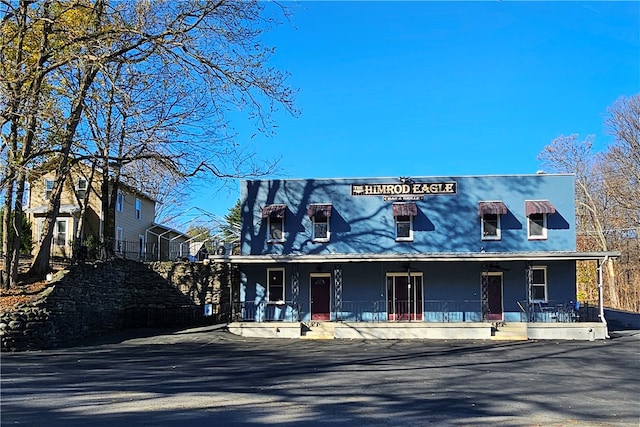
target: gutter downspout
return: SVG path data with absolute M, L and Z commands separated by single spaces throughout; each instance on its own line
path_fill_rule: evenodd
M 607 322 L 604 315 L 603 288 L 603 277 L 602 268 L 604 264 L 609 260 L 609 256 L 605 256 L 601 264 L 599 261 L 598 270 L 598 278 L 599 300 L 599 312 L 600 310 L 599 316 L 604 326 L 605 330 L 605 338 L 609 339 L 610 337 L 608 331 L 608 327 Z

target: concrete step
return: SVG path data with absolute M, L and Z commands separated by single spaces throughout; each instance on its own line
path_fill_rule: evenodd
M 491 340 L 512 341 L 523 341 L 528 340 L 527 331 L 527 324 L 518 322 L 510 323 L 506 323 L 502 322 L 500 323 L 496 323 L 492 328 L 492 333 Z
M 301 326 L 301 339 L 315 339 L 319 340 L 324 339 L 335 339 L 335 324 L 330 322 L 317 322 L 313 321 L 311 322 L 303 322 Z

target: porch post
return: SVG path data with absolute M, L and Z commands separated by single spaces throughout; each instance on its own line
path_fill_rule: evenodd
M 334 280 L 335 296 L 334 300 L 335 320 L 338 321 L 342 310 L 342 272 L 340 264 L 336 264 L 334 268 Z
M 487 263 L 482 263 L 481 268 L 481 303 L 482 317 L 482 321 L 488 321 L 489 308 L 488 285 L 488 273 L 489 267 Z
M 602 262 L 599 260 L 597 260 L 598 282 L 599 306 L 599 316 L 601 321 L 604 325 L 605 331 L 605 337 L 610 339 L 608 332 L 608 328 L 606 320 L 604 315 L 603 286 L 603 274 L 602 269 L 603 265 L 607 262 L 609 256 L 605 256 Z
M 299 288 L 299 284 L 300 276 L 298 266 L 298 264 L 294 264 L 292 274 L 292 299 L 291 301 L 292 309 L 296 311 L 297 321 L 300 321 L 300 310 L 298 306 Z M 292 322 L 294 318 L 292 314 Z

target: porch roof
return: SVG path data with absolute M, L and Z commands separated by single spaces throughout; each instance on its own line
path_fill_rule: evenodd
M 620 252 L 614 251 L 598 252 L 552 251 L 542 252 L 471 252 L 449 253 L 401 253 L 359 254 L 290 254 L 286 255 L 278 254 L 252 255 L 210 255 L 209 258 L 213 261 L 220 261 L 241 264 L 279 263 L 344 263 L 367 262 L 393 262 L 397 261 L 408 262 L 464 262 L 533 261 L 601 260 L 607 257 L 612 258 L 617 258 L 621 256 Z
M 80 213 L 81 209 L 79 205 L 75 204 L 61 204 L 59 210 L 59 215 L 74 215 Z M 25 209 L 25 212 L 35 214 L 46 214 L 48 211 L 48 205 L 39 205 L 41 206 L 36 206 L 32 208 Z

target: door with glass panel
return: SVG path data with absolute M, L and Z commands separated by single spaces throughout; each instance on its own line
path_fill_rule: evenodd
M 413 273 L 403 272 L 401 273 L 387 273 L 386 279 L 387 285 L 387 314 L 388 320 L 423 320 L 423 292 L 422 273 Z

